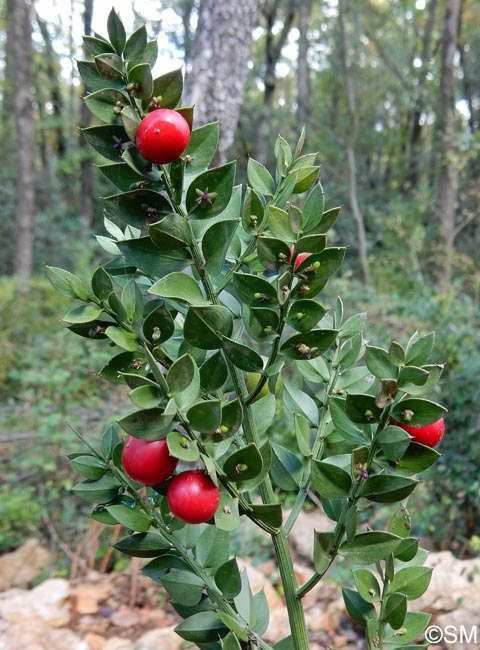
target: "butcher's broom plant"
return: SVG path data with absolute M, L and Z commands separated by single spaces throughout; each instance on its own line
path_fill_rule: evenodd
M 406 503 L 419 481 L 414 477 L 438 459 L 431 437 L 418 442 L 416 433 L 443 426 L 444 407 L 429 399 L 443 368 L 430 360 L 435 336 L 414 334 L 404 346 L 393 340 L 387 350 L 366 343 L 363 334 L 365 314 L 345 315 L 340 297 L 330 308 L 322 303 L 322 290 L 342 264 L 346 248 L 328 245 L 328 233 L 339 216 L 340 208 L 326 205 L 315 153 L 303 153 L 303 132 L 293 148 L 280 135 L 275 142 L 276 168 L 272 175 L 259 161 L 249 159 L 247 188 L 235 184 L 235 162 L 208 168 L 216 152 L 219 123 L 194 127 L 194 108 L 181 106 L 182 74 L 176 71 L 152 78 L 157 49 L 143 25 L 128 37 L 114 9 L 108 18 L 108 39 L 97 35 L 84 38 L 93 58 L 78 62 L 79 73 L 90 91 L 84 101 L 99 123 L 83 130 L 85 138 L 104 160 L 98 167 L 115 188 L 104 201 L 106 235 L 97 238 L 109 259 L 86 282 L 64 269 L 46 268 L 51 284 L 78 303 L 62 319 L 73 333 L 111 347 L 112 358 L 100 372 L 102 379 L 128 387 L 133 411 L 109 425 L 97 445 L 85 439 L 86 448 L 70 458 L 83 479 L 72 492 L 93 504 L 92 519 L 125 527 L 125 536 L 115 546 L 121 553 L 146 559 L 142 571 L 165 589 L 173 606 L 183 620 L 175 629 L 179 636 L 205 650 L 260 648 L 267 650 L 308 650 L 309 642 L 302 600 L 324 577 L 339 556 L 352 568 L 352 588 L 343 588 L 345 606 L 354 623 L 364 628 L 369 650 L 416 649 L 430 615 L 408 611 L 409 601 L 422 595 L 429 583 L 431 570 L 423 566 L 426 554 L 413 536 Z M 230 547 L 231 535 L 249 521 L 270 536 L 288 612 L 291 633 L 273 646 L 268 643 L 269 610 L 263 590 L 254 594 Z M 311 531 L 314 542 L 311 577 L 297 585 L 288 538 L 310 494 L 331 521 L 330 532 Z M 375 504 L 391 512 L 384 530 L 367 528 L 359 514 Z M 286 513 L 283 505 L 286 493 L 291 506 Z

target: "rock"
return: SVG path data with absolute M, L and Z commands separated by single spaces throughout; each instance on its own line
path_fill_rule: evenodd
M 81 639 L 69 629 L 52 629 L 46 622 L 39 619 L 34 619 L 22 623 L 9 626 L 3 633 L 0 633 L 0 650 L 67 650 L 90 650 L 87 642 Z
M 157 629 L 148 631 L 138 639 L 136 647 L 143 648 L 157 648 L 163 650 L 179 650 L 183 643 L 183 639 L 176 634 L 173 627 Z
M 104 636 L 94 633 L 87 633 L 84 638 L 89 650 L 103 650 L 105 644 L 107 640 Z
M 282 607 L 270 611 L 270 618 L 268 627 L 265 635 L 265 639 L 272 644 L 277 642 L 290 634 L 290 629 L 288 617 L 288 612 L 286 607 L 282 605 Z
M 19 587 L 24 588 L 28 586 L 46 569 L 51 565 L 52 561 L 51 555 L 49 551 L 43 547 L 37 539 L 30 539 L 23 545 L 14 551 L 0 556 L 0 592 L 8 590 L 14 587 Z
M 114 612 L 110 618 L 111 623 L 117 627 L 125 628 L 129 628 L 140 624 L 140 616 L 139 612 L 133 609 L 126 607 L 121 607 L 116 611 Z
M 75 608 L 77 613 L 81 615 L 96 614 L 99 610 L 100 603 L 108 598 L 111 586 L 109 581 L 104 580 L 104 581 L 89 582 L 80 584 L 73 589 L 72 590 L 72 595 L 75 600 Z
M 71 617 L 67 601 L 69 597 L 69 583 L 62 579 L 52 579 L 44 582 L 30 591 L 15 589 L 7 591 L 0 595 L 0 615 L 7 623 L 12 624 L 22 623 L 34 619 L 39 619 L 47 623 L 51 627 L 61 627 L 69 624 Z
M 110 638 L 105 644 L 101 650 L 134 650 L 134 648 L 138 648 L 137 644 L 127 639 L 115 636 Z
M 289 541 L 292 548 L 297 557 L 310 566 L 313 566 L 314 531 L 323 532 L 328 532 L 334 529 L 334 523 L 322 512 L 318 510 L 312 511 L 301 511 L 292 530 L 289 534 Z M 286 513 L 287 518 L 289 513 Z
M 246 561 L 238 558 L 238 564 L 240 571 L 246 570 L 253 595 L 263 589 L 267 600 L 270 612 L 278 608 L 283 608 L 284 605 L 283 600 L 266 576 L 258 569 L 252 566 Z

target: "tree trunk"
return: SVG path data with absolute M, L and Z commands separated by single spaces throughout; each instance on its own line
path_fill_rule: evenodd
M 12 56 L 14 76 L 11 80 L 17 137 L 17 186 L 16 227 L 15 274 L 23 278 L 31 277 L 33 270 L 35 191 L 35 133 L 32 84 L 32 6 L 25 0 L 15 0 L 12 4 L 13 13 L 10 27 L 14 39 Z
M 348 111 L 349 122 L 346 128 L 346 145 L 348 169 L 349 201 L 357 229 L 359 262 L 364 283 L 367 287 L 371 287 L 371 282 L 367 252 L 367 241 L 364 221 L 357 195 L 357 177 L 355 148 L 358 125 L 358 119 L 356 107 L 355 93 L 350 68 L 347 62 L 345 18 L 346 6 L 346 0 L 339 0 L 338 10 L 340 37 L 340 46 L 341 64 L 343 72 Z
M 93 217 L 93 178 L 92 159 L 89 146 L 81 133 L 79 136 L 79 146 L 82 153 L 80 166 L 81 176 L 80 205 L 80 213 L 82 217 L 85 239 L 88 237 L 92 227 Z M 92 31 L 92 26 L 93 6 L 94 0 L 84 0 L 84 11 L 83 15 L 84 31 L 84 35 L 90 35 Z M 82 100 L 81 111 L 81 123 L 83 128 L 87 127 L 91 120 L 89 111 L 85 103 Z M 86 90 L 84 87 L 84 95 Z
M 475 90 L 475 85 L 473 79 L 473 73 L 470 69 L 465 43 L 461 36 L 462 17 L 465 7 L 465 0 L 462 0 L 459 17 L 458 38 L 458 47 L 460 58 L 460 64 L 462 72 L 463 91 L 464 97 L 468 107 L 469 113 L 468 121 L 470 133 L 474 135 L 475 129 L 476 119 L 475 100 L 474 102 Z
M 417 187 L 419 179 L 421 144 L 421 134 L 422 130 L 421 117 L 424 110 L 425 101 L 424 98 L 424 90 L 428 69 L 428 61 L 430 56 L 432 37 L 437 5 L 437 0 L 430 0 L 427 19 L 424 32 L 421 56 L 422 66 L 418 78 L 418 95 L 416 99 L 412 117 L 412 122 L 410 138 L 410 146 L 409 157 L 407 166 L 406 185 L 409 191 Z
M 266 23 L 265 55 L 263 81 L 264 85 L 263 106 L 257 124 L 258 137 L 255 152 L 255 158 L 264 164 L 267 160 L 270 130 L 270 122 L 276 85 L 276 68 L 293 22 L 296 7 L 294 2 L 290 2 L 283 22 L 283 27 L 276 39 L 274 35 L 274 26 L 280 18 L 279 13 L 279 0 L 265 3 L 263 13 Z
M 221 124 L 221 131 L 216 164 L 226 162 L 228 149 L 233 143 L 243 97 L 251 48 L 253 30 L 258 21 L 260 0 L 244 0 L 240 2 L 218 2 L 214 0 L 202 0 L 199 12 L 199 19 L 193 49 L 191 68 L 186 78 L 185 97 L 187 103 L 195 105 L 195 124 L 200 125 L 219 119 Z
M 439 208 L 441 233 L 443 240 L 443 263 L 441 269 L 441 283 L 444 288 L 448 288 L 451 284 L 454 247 L 454 242 L 456 234 L 455 221 L 455 212 L 458 184 L 458 162 L 456 153 L 454 120 L 455 116 L 454 99 L 455 92 L 454 65 L 454 59 L 457 48 L 460 10 L 461 0 L 447 0 L 442 47 L 442 54 L 438 132 L 441 136 L 439 162 Z
M 309 42 L 308 35 L 309 22 L 313 3 L 313 0 L 304 0 L 300 3 L 299 12 L 298 27 L 299 31 L 298 46 L 298 56 L 297 73 L 298 77 L 297 96 L 297 114 L 300 127 L 309 125 L 312 115 L 312 103 L 311 88 L 310 69 L 308 61 Z

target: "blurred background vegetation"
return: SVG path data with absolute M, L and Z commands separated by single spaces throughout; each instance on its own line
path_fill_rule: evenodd
M 201 102 L 211 110 L 200 121 L 219 115 L 231 140 L 226 154 L 239 160 L 239 182 L 244 180 L 248 155 L 272 165 L 274 140 L 279 132 L 292 142 L 306 125 L 306 151 L 318 151 L 328 207 L 345 206 L 330 243 L 346 243 L 350 248 L 341 275 L 327 289 L 326 305 L 341 294 L 348 312 L 369 311 L 368 338 L 380 344 L 395 338 L 403 342 L 415 331 L 437 331 L 437 361 L 447 364 L 438 399 L 448 406 L 447 431 L 439 449 L 444 455 L 411 500 L 415 529 L 431 548 L 449 548 L 462 557 L 480 552 L 480 337 L 479 199 L 480 195 L 480 3 L 472 0 L 249 0 L 255 26 L 246 36 L 252 48 L 239 62 L 247 72 L 243 89 L 221 103 L 208 89 L 201 89 Z M 109 420 L 130 407 L 120 387 L 112 387 L 94 375 L 107 359 L 106 343 L 85 341 L 62 329 L 59 321 L 67 306 L 44 279 L 42 265 L 62 266 L 80 274 L 106 258 L 92 234 L 105 235 L 100 197 L 113 192 L 107 181 L 94 169 L 95 157 L 85 146 L 77 125 L 87 126 L 90 118 L 80 106 L 84 91 L 72 61 L 83 57 L 81 32 L 106 32 L 106 0 L 50 1 L 0 0 L 0 111 L 0 441 L 0 552 L 17 547 L 30 535 L 39 536 L 58 552 L 59 564 L 69 564 L 87 531 L 86 508 L 66 491 L 77 481 L 64 455 L 79 448 L 69 424 L 94 440 Z M 184 64 L 189 95 L 200 77 L 195 71 L 206 49 L 195 45 L 208 28 L 221 32 L 221 21 L 233 18 L 216 14 L 213 0 L 117 0 L 112 3 L 131 29 L 145 21 L 152 39 L 159 30 L 160 72 Z M 226 40 L 214 74 L 227 79 L 237 49 Z M 229 120 L 238 104 L 239 120 Z M 232 25 L 240 35 L 246 23 Z

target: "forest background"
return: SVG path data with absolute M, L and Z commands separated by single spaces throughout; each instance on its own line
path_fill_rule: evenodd
M 341 294 L 347 312 L 368 311 L 368 332 L 378 343 L 405 339 L 414 331 L 436 331 L 438 356 L 447 362 L 438 400 L 448 406 L 447 431 L 439 450 L 444 454 L 409 504 L 417 530 L 430 548 L 448 548 L 461 557 L 480 553 L 480 384 L 480 264 L 480 4 L 472 0 L 246 0 L 240 4 L 200 0 L 113 0 L 114 7 L 132 28 L 146 22 L 151 39 L 159 32 L 159 74 L 182 65 L 186 72 L 186 98 L 197 105 L 195 126 L 220 118 L 222 130 L 218 162 L 236 156 L 239 182 L 244 182 L 249 155 L 273 167 L 273 145 L 278 132 L 292 142 L 306 126 L 306 151 L 317 151 L 327 207 L 344 206 L 330 242 L 347 242 L 348 254 L 343 274 L 329 285 L 331 304 Z M 129 409 L 125 396 L 96 376 L 108 356 L 106 349 L 72 336 L 58 324 L 66 304 L 44 279 L 44 264 L 67 268 L 79 274 L 115 251 L 114 234 L 105 230 L 100 197 L 114 192 L 94 166 L 97 160 L 77 127 L 94 123 L 81 101 L 84 92 L 74 60 L 84 58 L 81 33 L 106 32 L 106 18 L 112 3 L 106 0 L 32 1 L 0 0 L 0 422 L 0 552 L 17 547 L 30 535 L 40 536 L 58 553 L 59 565 L 68 566 L 88 528 L 84 504 L 65 494 L 77 480 L 64 456 L 78 448 L 71 426 L 95 439 L 108 420 Z M 100 539 L 100 557 L 108 548 L 109 536 Z M 252 554 L 262 547 L 252 542 Z M 285 441 L 294 434 L 285 428 Z

